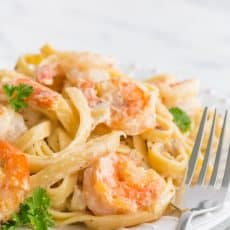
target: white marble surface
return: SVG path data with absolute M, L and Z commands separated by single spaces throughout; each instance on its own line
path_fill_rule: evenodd
M 69 49 L 92 50 L 113 56 L 123 63 L 133 63 L 142 67 L 153 68 L 160 72 L 168 72 L 185 78 L 192 77 L 200 78 L 204 86 L 220 89 L 230 93 L 229 87 L 230 77 L 230 1 L 226 0 L 133 0 L 56 0 L 41 0 L 37 1 L 25 0 L 0 0 L 0 68 L 12 66 L 18 55 L 25 52 L 34 51 L 45 42 L 49 42 L 59 48 Z

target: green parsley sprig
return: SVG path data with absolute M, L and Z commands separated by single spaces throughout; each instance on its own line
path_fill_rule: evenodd
M 26 104 L 25 99 L 29 97 L 33 91 L 33 87 L 30 86 L 26 84 L 20 84 L 16 86 L 7 84 L 3 85 L 3 90 L 7 97 L 8 97 L 8 101 L 12 108 L 16 111 L 20 110 L 19 109 L 28 107 L 27 102 Z
M 19 212 L 12 215 L 12 219 L 7 222 L 3 224 L 2 223 L 1 229 L 4 230 L 15 230 L 17 226 L 18 227 L 24 227 L 22 226 L 30 227 L 35 230 L 48 230 L 48 228 L 53 226 L 54 224 L 52 217 L 48 211 L 48 209 L 50 206 L 50 200 L 45 189 L 42 188 L 38 188 L 33 192 L 32 196 L 25 200 L 20 206 Z
M 173 120 L 178 127 L 183 133 L 187 132 L 191 130 L 191 123 L 192 123 L 190 118 L 186 112 L 181 109 L 177 107 L 172 107 L 174 108 L 170 108 L 169 110 L 173 117 Z

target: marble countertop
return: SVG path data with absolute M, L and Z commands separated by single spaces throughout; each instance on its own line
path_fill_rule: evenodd
M 0 0 L 0 67 L 12 67 L 18 56 L 23 53 L 37 50 L 43 43 L 48 42 L 61 49 L 91 50 L 109 55 L 126 64 L 133 64 L 141 68 L 155 69 L 159 72 L 167 72 L 183 78 L 195 77 L 201 79 L 203 86 L 225 91 L 230 97 L 230 28 L 230 1 L 226 0 L 219 1 L 215 0 L 163 0 L 159 1 L 155 0 L 99 0 L 95 1 L 85 0 L 41 0 L 37 1 L 25 0 Z

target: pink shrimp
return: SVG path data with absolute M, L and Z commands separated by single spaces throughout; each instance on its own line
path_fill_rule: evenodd
M 44 109 L 53 110 L 56 108 L 58 101 L 58 93 L 28 78 L 17 78 L 19 79 L 15 79 L 12 83 L 15 85 L 18 85 L 23 83 L 33 87 L 33 91 L 27 100 L 27 101 L 29 104 L 31 106 L 35 108 Z
M 21 77 L 14 77 L 12 80 L 11 78 L 6 81 L 4 81 L 4 84 L 8 84 L 18 86 L 16 85 L 25 84 L 30 86 L 34 89 L 33 90 L 31 94 L 26 100 L 26 101 L 29 105 L 30 106 L 36 109 L 43 110 L 55 110 L 56 107 L 58 102 L 59 94 L 52 90 L 36 82 L 29 78 L 23 77 L 19 76 Z M 7 100 L 7 99 L 3 92 L 2 87 L 1 88 L 0 93 L 1 97 L 0 98 L 3 102 Z
M 69 82 L 74 83 L 80 79 L 87 80 L 91 81 L 91 82 L 109 78 L 109 74 L 105 71 L 113 66 L 112 60 L 106 57 L 103 57 L 97 54 L 90 53 L 86 52 L 68 52 L 60 54 L 56 56 L 51 56 L 43 61 L 41 65 L 37 68 L 36 72 L 37 80 L 41 83 L 45 85 L 52 85 L 54 82 L 54 78 L 61 75 L 65 75 Z
M 117 79 L 112 81 L 112 86 L 113 88 L 112 97 L 110 97 L 111 109 L 111 121 L 108 123 L 111 128 L 125 131 L 129 135 L 137 135 L 145 131 L 150 128 L 154 127 L 155 123 L 155 98 L 153 94 L 151 94 L 137 83 L 130 80 L 125 80 Z
M 128 213 L 151 210 L 158 199 L 166 184 L 163 178 L 158 175 L 153 169 L 145 169 L 139 166 L 128 156 L 117 153 L 111 153 L 106 156 L 100 158 L 91 166 L 85 170 L 83 180 L 83 192 L 85 196 L 87 207 L 96 215 L 103 215 Z
M 13 213 L 18 209 L 20 203 L 24 200 L 26 193 L 29 189 L 29 168 L 28 163 L 24 155 L 16 148 L 10 144 L 5 141 L 0 140 L 0 199 L 0 221 L 6 221 L 11 215 Z

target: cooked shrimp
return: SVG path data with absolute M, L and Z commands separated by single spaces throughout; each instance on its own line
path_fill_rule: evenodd
M 92 75 L 91 71 L 85 72 L 81 72 L 76 69 L 73 68 L 70 72 L 71 73 L 66 73 L 67 82 L 66 80 L 65 85 L 66 86 L 75 86 L 79 88 L 83 93 L 87 99 L 90 107 L 93 107 L 97 105 L 100 101 L 96 94 L 97 94 L 95 87 L 96 86 L 94 82 L 90 80 L 86 80 L 91 72 Z M 58 71 L 57 64 L 49 64 L 51 65 L 46 65 L 39 67 L 36 73 L 37 73 L 37 79 L 41 84 L 46 85 L 53 85 L 54 82 L 54 78 L 58 75 L 62 73 L 62 71 Z
M 87 99 L 88 103 L 91 108 L 95 108 L 96 106 L 105 105 L 110 108 L 110 117 L 103 121 L 109 126 L 114 129 L 123 131 L 129 135 L 137 135 L 155 126 L 155 94 L 149 93 L 146 89 L 142 87 L 137 83 L 128 79 L 127 80 L 117 79 L 109 79 L 111 80 L 102 81 L 98 83 L 87 81 L 79 81 L 77 86 L 83 93 Z
M 79 88 L 84 94 L 87 99 L 91 108 L 97 105 L 102 101 L 97 97 L 96 84 L 103 81 L 109 80 L 110 76 L 107 70 L 109 68 L 112 66 L 110 59 L 102 57 L 102 56 L 85 52 L 81 53 L 66 53 L 59 56 L 55 58 L 51 57 L 46 60 L 40 65 L 36 71 L 37 81 L 43 84 L 50 86 L 54 84 L 55 77 L 59 76 L 59 78 L 64 75 L 61 80 L 65 79 L 65 86 L 75 86 Z M 64 81 L 62 85 L 63 87 Z
M 29 189 L 29 168 L 28 163 L 24 155 L 16 148 L 11 145 L 5 141 L 0 140 L 0 221 L 6 221 L 11 215 L 13 213 L 18 209 L 20 203 L 23 202 L 26 193 Z
M 31 94 L 26 100 L 29 105 L 33 108 L 46 110 L 55 110 L 56 106 L 57 106 L 59 94 L 52 90 L 36 82 L 29 78 L 23 77 L 16 77 L 12 79 L 10 79 L 2 80 L 2 84 L 5 83 L 14 85 L 25 84 L 33 87 L 33 90 Z M 6 101 L 7 99 L 1 91 L 1 101 Z
M 93 83 L 88 81 L 82 82 L 84 81 L 79 82 L 77 87 L 82 90 L 83 93 L 87 99 L 90 107 L 94 108 L 99 105 L 104 104 L 110 108 L 110 118 L 104 121 L 108 126 L 114 129 L 123 131 L 129 135 L 137 135 L 155 126 L 155 94 L 149 93 L 146 89 L 142 87 L 137 83 L 128 79 L 127 80 L 115 79 L 104 81 L 97 83 Z
M 109 74 L 106 70 L 113 66 L 111 59 L 95 54 L 84 52 L 76 53 L 70 52 L 68 53 L 64 53 L 57 56 L 52 56 L 44 60 L 41 64 L 36 71 L 36 75 L 39 82 L 46 85 L 52 85 L 55 77 L 59 75 L 59 76 L 64 74 L 66 78 L 70 83 L 74 84 L 78 84 L 78 82 L 82 80 L 85 81 L 96 82 L 109 79 Z
M 16 79 L 13 83 L 16 85 L 18 85 L 22 83 L 25 84 L 29 85 L 33 87 L 33 91 L 27 100 L 30 106 L 37 108 L 42 109 L 54 110 L 56 108 L 58 101 L 58 97 L 59 95 L 54 91 L 28 78 L 18 78 L 20 79 Z
M 27 126 L 26 126 L 23 118 L 20 114 L 13 111 L 13 110 L 0 105 L 0 128 L 1 126 L 0 133 L 0 139 L 8 140 L 9 141 L 13 141 L 27 130 Z
M 0 85 L 7 84 L 17 86 L 23 84 L 31 86 L 33 89 L 31 93 L 25 100 L 28 105 L 28 107 L 40 112 L 46 116 L 53 120 L 58 120 L 63 126 L 71 135 L 75 132 L 74 128 L 77 120 L 70 106 L 63 96 L 55 91 L 42 85 L 35 81 L 30 78 L 28 78 L 21 74 L 19 74 L 13 71 L 7 71 L 1 72 L 0 70 Z M 8 102 L 8 98 L 4 93 L 1 86 L 0 89 L 0 101 L 6 103 Z M 36 121 L 38 119 L 35 119 L 35 123 Z
M 138 85 L 138 83 L 132 81 L 117 79 L 112 81 L 111 89 L 113 91 L 109 93 L 102 96 L 103 99 L 111 103 L 111 119 L 107 124 L 114 129 L 123 130 L 126 134 L 131 135 L 137 135 L 155 126 L 155 99 L 154 94 L 151 94 L 142 87 Z
M 113 214 L 130 213 L 138 211 L 151 210 L 154 206 L 163 190 L 166 184 L 163 178 L 158 175 L 153 169 L 145 169 L 136 165 L 136 163 L 126 155 L 124 155 L 117 153 L 111 153 L 106 156 L 100 158 L 90 167 L 85 170 L 83 180 L 83 192 L 85 196 L 87 207 L 96 215 L 104 215 Z

